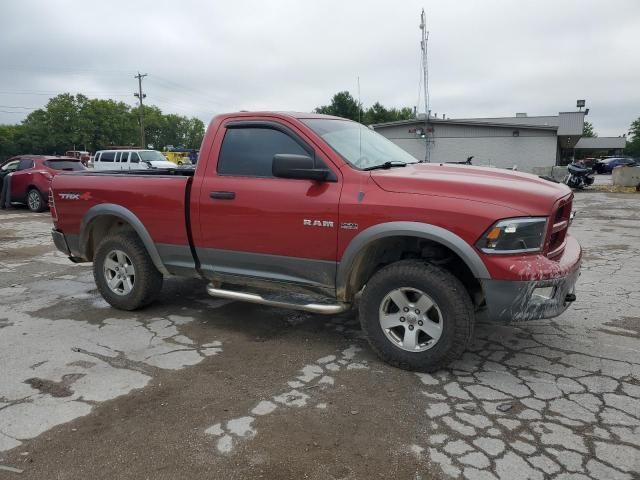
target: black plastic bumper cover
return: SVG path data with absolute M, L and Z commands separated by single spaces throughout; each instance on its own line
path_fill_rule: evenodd
M 66 254 L 67 255 L 72 255 L 68 245 L 63 233 L 55 229 L 52 229 L 52 235 L 53 241 L 57 249 Z
M 477 313 L 477 319 L 494 322 L 528 321 L 539 319 L 553 318 L 564 312 L 575 298 L 574 292 L 575 284 L 580 272 L 577 270 L 566 276 L 549 280 L 523 281 L 481 280 L 486 302 L 486 309 Z M 539 295 L 536 289 L 553 287 L 553 295 L 549 298 Z

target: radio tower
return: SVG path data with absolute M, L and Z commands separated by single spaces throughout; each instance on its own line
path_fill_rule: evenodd
M 430 162 L 430 153 L 429 149 L 430 145 L 429 138 L 429 100 L 428 77 L 428 67 L 427 44 L 429 33 L 426 28 L 426 15 L 424 9 L 422 9 L 420 26 L 421 32 L 421 42 L 422 60 L 423 78 L 425 118 L 425 129 L 424 133 L 425 141 L 425 162 Z

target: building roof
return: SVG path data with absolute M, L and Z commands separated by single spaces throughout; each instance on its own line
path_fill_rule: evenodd
M 557 125 L 531 125 L 531 124 L 502 121 L 502 118 L 490 119 L 442 119 L 430 118 L 428 123 L 433 124 L 460 125 L 467 126 L 494 127 L 545 130 L 557 130 Z M 425 119 L 411 119 L 398 121 L 380 123 L 371 125 L 374 129 L 407 125 L 414 125 L 419 126 L 425 124 Z M 509 118 L 509 120 L 515 120 L 517 117 Z
M 576 144 L 575 148 L 579 149 L 602 150 L 624 149 L 626 145 L 626 137 L 582 137 Z
M 521 125 L 540 126 L 557 127 L 559 123 L 559 116 L 526 116 L 504 117 L 465 118 L 457 119 L 456 120 L 488 123 L 492 123 Z

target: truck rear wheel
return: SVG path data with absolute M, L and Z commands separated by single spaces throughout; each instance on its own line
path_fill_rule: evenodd
M 444 368 L 465 350 L 472 336 L 474 323 L 474 311 L 470 296 L 460 281 L 445 269 L 416 260 L 396 262 L 381 269 L 369 280 L 363 292 L 360 307 L 360 322 L 374 351 L 387 363 L 403 369 L 430 372 Z
M 94 259 L 93 268 L 94 278 L 99 291 L 104 299 L 115 308 L 128 311 L 139 309 L 153 302 L 161 290 L 163 282 L 163 276 L 156 268 L 140 239 L 134 232 L 123 232 L 108 236 L 99 244 Z

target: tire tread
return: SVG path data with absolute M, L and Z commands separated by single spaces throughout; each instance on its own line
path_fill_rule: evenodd
M 93 269 L 94 279 L 99 291 L 104 299 L 115 308 L 128 311 L 136 310 L 145 307 L 154 301 L 160 292 L 163 284 L 163 277 L 153 263 L 143 243 L 135 232 L 124 231 L 107 235 L 98 245 L 94 259 Z M 106 283 L 102 270 L 103 260 L 107 253 L 114 249 L 119 249 L 125 252 L 133 262 L 136 274 L 136 279 L 133 291 L 128 296 L 119 296 L 112 292 Z
M 473 336 L 475 314 L 471 299 L 467 291 L 459 279 L 445 269 L 421 260 L 401 260 L 382 268 L 371 277 L 364 290 L 360 307 L 360 322 L 374 351 L 386 362 L 401 369 L 431 372 L 443 369 L 463 353 Z M 440 351 L 441 347 L 435 346 L 431 349 L 418 353 L 404 352 L 389 341 L 379 327 L 378 315 L 379 303 L 376 297 L 379 289 L 385 289 L 385 284 L 398 278 L 405 278 L 437 287 L 438 295 L 446 299 L 447 313 L 443 312 L 449 323 L 454 325 L 453 333 L 447 338 L 443 335 L 439 341 L 447 342 L 444 352 L 434 355 L 434 351 Z M 443 306 L 438 302 L 439 309 L 443 310 Z M 402 285 L 396 285 L 387 291 Z M 380 331 L 374 331 L 377 327 Z

